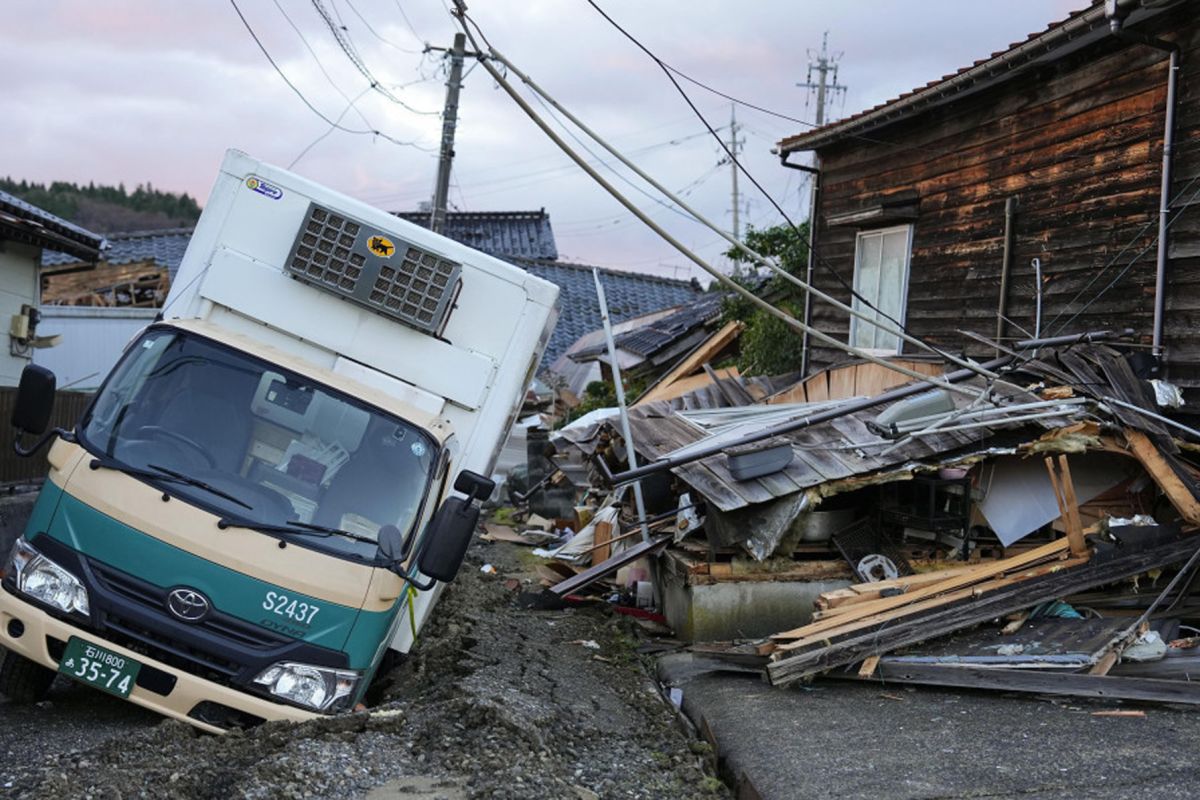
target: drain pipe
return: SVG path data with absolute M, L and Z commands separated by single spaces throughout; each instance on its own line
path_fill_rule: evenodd
M 1163 141 L 1163 160 L 1161 178 L 1152 346 L 1152 355 L 1160 362 L 1163 354 L 1163 323 L 1165 312 L 1166 271 L 1168 252 L 1168 229 L 1173 157 L 1177 83 L 1179 68 L 1180 48 L 1175 43 L 1123 28 L 1124 20 L 1132 10 L 1131 6 L 1121 0 L 1107 0 L 1106 13 L 1113 36 L 1127 42 L 1145 45 L 1169 54 L 1167 89 Z
M 1014 234 L 1014 220 L 1017 203 L 1017 199 L 1014 195 L 1006 198 L 1004 212 L 1004 234 L 1000 284 L 995 341 L 1002 344 L 1007 314 L 1008 284 L 1013 256 Z M 998 348 L 995 355 L 1001 355 Z M 1035 338 L 1040 334 L 1035 330 Z
M 788 162 L 788 154 L 782 154 L 781 159 L 782 166 L 806 172 L 812 175 L 812 184 L 810 195 L 807 262 L 805 284 L 811 287 L 814 276 L 815 255 L 817 232 L 817 211 L 820 199 L 821 179 L 820 161 L 819 154 L 813 153 L 814 166 L 810 166 Z M 810 360 L 809 334 L 806 329 L 802 336 L 802 348 L 800 374 L 801 380 L 808 377 Z M 804 302 L 803 319 L 805 326 L 812 326 L 812 296 L 806 289 Z

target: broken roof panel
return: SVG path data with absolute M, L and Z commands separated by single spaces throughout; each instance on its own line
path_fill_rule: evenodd
M 192 227 L 108 234 L 108 247 L 103 251 L 102 264 L 120 265 L 144 262 L 152 262 L 157 266 L 168 271 L 171 278 L 175 277 L 193 231 Z M 50 272 L 72 271 L 79 263 L 79 259 L 59 252 L 44 252 L 42 260 L 43 268 Z
M 64 251 L 72 257 L 90 262 L 97 258 L 104 243 L 104 237 L 78 226 L 4 191 L 0 191 L 0 238 L 8 238 L 50 250 Z

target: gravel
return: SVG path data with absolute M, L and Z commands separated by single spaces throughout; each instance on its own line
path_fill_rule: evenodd
M 43 798 L 118 797 L 211 798 L 370 798 L 374 800 L 418 798 L 663 798 L 730 797 L 728 789 L 712 776 L 708 747 L 685 736 L 636 650 L 636 627 L 605 609 L 528 610 L 518 607 L 516 589 L 535 590 L 524 571 L 529 552 L 510 544 L 476 544 L 456 582 L 449 587 L 410 657 L 392 672 L 371 710 L 299 724 L 273 723 L 220 737 L 204 735 L 183 724 L 159 718 L 81 687 L 70 687 L 53 695 L 54 722 L 44 722 L 35 710 L 0 705 L 0 753 L 8 752 L 0 769 L 0 795 Z M 485 560 L 498 568 L 495 577 L 479 572 Z

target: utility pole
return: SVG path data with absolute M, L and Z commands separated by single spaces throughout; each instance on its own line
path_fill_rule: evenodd
M 816 126 L 824 125 L 827 105 L 837 93 L 846 91 L 846 87 L 837 83 L 838 62 L 843 53 L 831 55 L 828 51 L 828 30 L 824 34 L 820 53 L 809 52 L 810 60 L 806 82 L 797 84 L 799 87 L 808 89 L 810 93 L 816 90 Z M 815 71 L 819 79 L 814 84 L 813 77 Z
M 430 229 L 436 233 L 441 233 L 445 220 L 452 161 L 454 156 L 454 143 L 457 118 L 457 112 L 465 50 L 465 34 L 457 33 L 450 51 L 450 66 L 445 105 L 443 115 L 443 126 L 437 175 L 430 221 Z
M 738 126 L 736 120 L 736 103 L 731 105 L 731 117 L 729 150 L 732 155 L 730 160 L 732 181 L 732 233 L 734 238 L 740 240 L 739 209 L 738 165 L 737 160 L 743 140 L 738 139 Z

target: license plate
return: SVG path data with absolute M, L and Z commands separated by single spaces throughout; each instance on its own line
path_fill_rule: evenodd
M 70 637 L 59 665 L 59 672 L 85 684 L 124 698 L 130 694 L 141 667 L 140 663 L 76 637 Z

